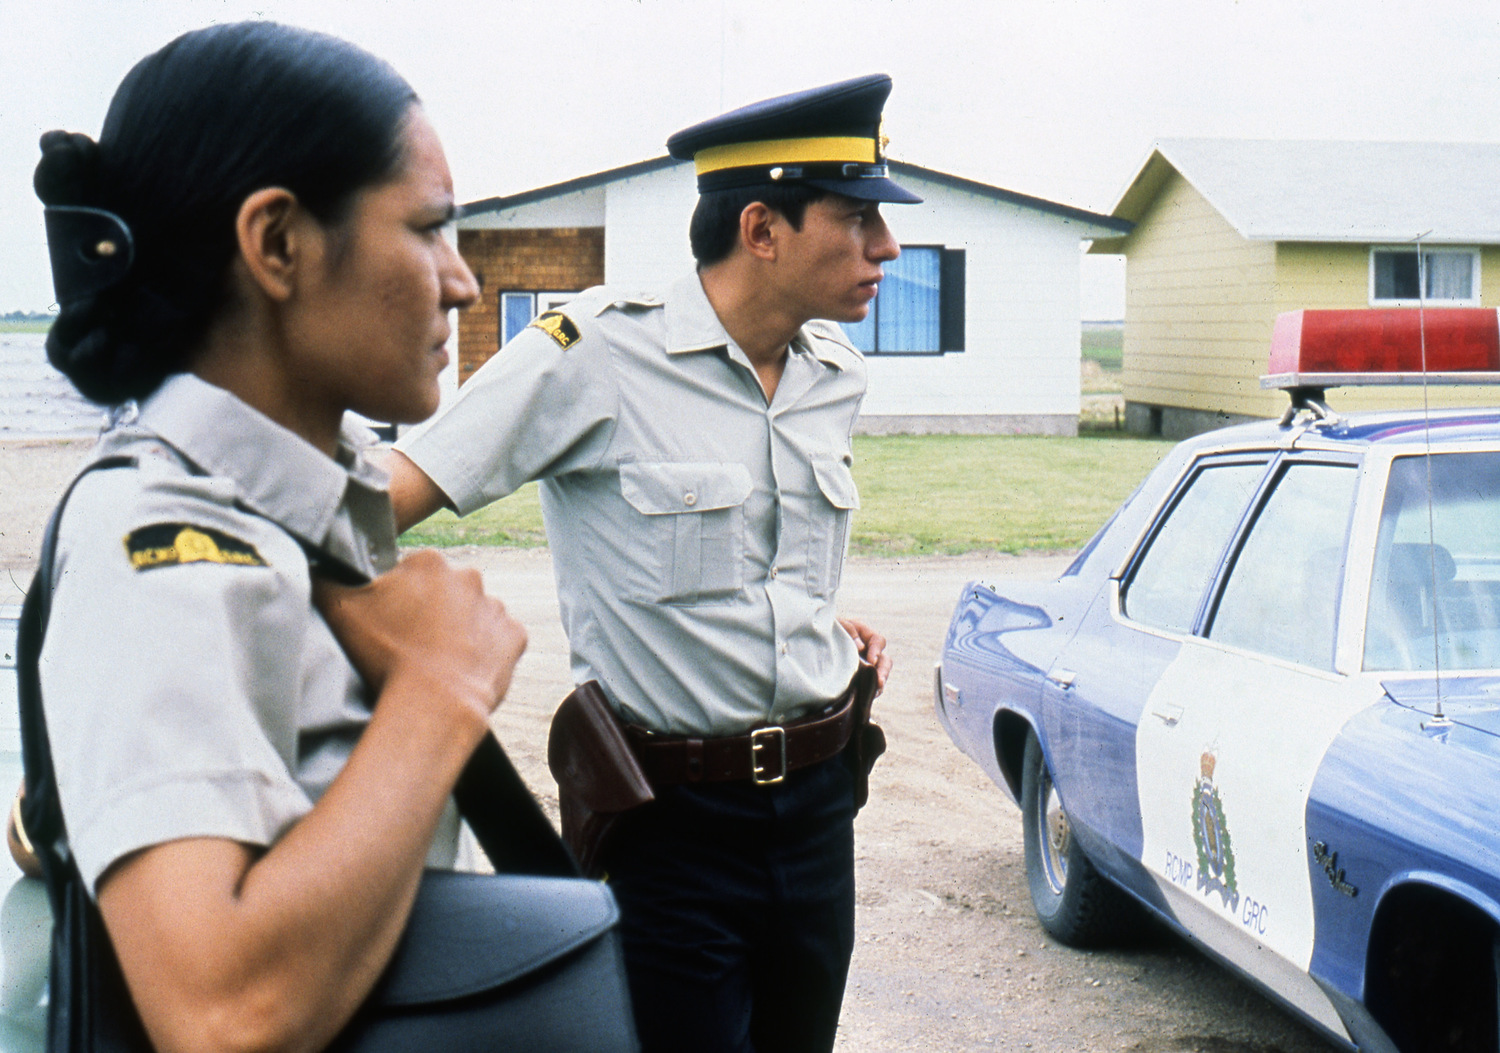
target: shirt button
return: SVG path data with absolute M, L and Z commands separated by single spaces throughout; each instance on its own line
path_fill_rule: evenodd
M 779 650 L 784 657 L 788 652 L 788 645 L 784 642 L 780 644 Z
M 697 501 L 696 493 L 691 492 L 686 492 L 683 497 L 683 501 L 686 506 L 691 507 L 695 506 Z
M 779 568 L 775 567 L 771 567 L 769 574 L 770 578 L 774 579 L 778 577 L 779 572 Z

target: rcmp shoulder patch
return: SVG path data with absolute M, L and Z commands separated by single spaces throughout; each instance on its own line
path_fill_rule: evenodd
M 253 546 L 214 529 L 182 523 L 161 523 L 137 529 L 125 537 L 124 544 L 131 565 L 138 571 L 173 565 L 195 563 L 212 563 L 245 566 L 266 566 L 265 562 Z
M 580 334 L 574 322 L 561 312 L 550 311 L 541 315 L 528 325 L 537 328 L 549 335 L 565 350 L 580 339 Z

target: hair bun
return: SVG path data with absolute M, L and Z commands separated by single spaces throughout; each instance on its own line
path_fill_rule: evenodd
M 99 145 L 88 135 L 55 130 L 43 134 L 40 140 L 42 158 L 35 170 L 33 182 L 36 195 L 45 205 L 91 205 L 97 202 L 100 177 L 101 157 Z

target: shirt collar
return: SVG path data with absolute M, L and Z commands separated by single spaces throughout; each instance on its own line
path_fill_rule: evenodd
M 709 301 L 698 275 L 695 273 L 684 277 L 673 284 L 666 302 L 666 352 L 671 354 L 727 347 L 732 342 Z
M 841 372 L 849 370 L 861 357 L 846 344 L 847 338 L 834 322 L 815 320 L 804 325 L 793 339 L 791 347 L 794 352 L 808 354 L 824 364 Z
M 730 347 L 734 344 L 714 310 L 702 286 L 699 276 L 695 273 L 679 280 L 672 286 L 666 302 L 666 352 L 672 354 Z M 794 356 L 810 355 L 826 365 L 842 371 L 850 367 L 854 354 L 831 336 L 825 336 L 823 327 L 831 327 L 833 323 L 814 321 L 801 326 L 789 344 L 789 353 Z
M 234 480 L 240 500 L 251 510 L 274 521 L 293 534 L 359 567 L 367 565 L 368 553 L 342 550 L 353 541 L 346 530 L 334 528 L 342 507 L 349 501 L 368 508 L 371 504 L 388 508 L 388 476 L 363 456 L 362 430 L 345 425 L 335 460 L 226 391 L 189 373 L 171 375 L 140 407 L 138 421 L 207 473 Z

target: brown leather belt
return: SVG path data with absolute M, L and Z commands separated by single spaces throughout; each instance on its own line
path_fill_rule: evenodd
M 781 782 L 787 774 L 841 754 L 851 737 L 856 721 L 853 689 L 833 704 L 832 709 L 779 726 L 761 727 L 741 735 L 718 738 L 700 738 L 659 734 L 629 723 L 624 727 L 638 759 L 651 784 L 661 786 L 697 782 L 747 781 L 766 786 Z

